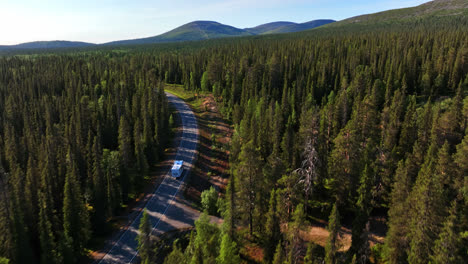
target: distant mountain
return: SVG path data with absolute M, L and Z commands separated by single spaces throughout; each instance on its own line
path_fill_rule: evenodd
M 9 49 L 44 49 L 65 48 L 70 48 L 87 47 L 95 45 L 97 44 L 95 44 L 83 42 L 63 41 L 34 41 L 36 42 L 31 42 L 14 45 L 8 45 L 0 46 L 1 51 L 2 50 Z
M 329 24 L 335 22 L 335 20 L 325 19 L 315 20 L 303 23 L 283 22 L 284 21 L 278 22 L 274 22 L 265 24 L 252 28 L 246 28 L 245 30 L 254 34 L 260 35 L 269 34 L 286 33 L 297 32 L 315 28 L 324 25 Z
M 330 23 L 335 22 L 334 20 L 315 20 L 301 24 L 290 22 L 274 22 L 262 25 L 252 28 L 241 29 L 219 23 L 212 21 L 195 21 L 181 26 L 164 34 L 152 37 L 138 39 L 117 41 L 106 43 L 103 45 L 118 45 L 141 44 L 172 42 L 191 41 L 230 37 L 258 35 L 295 32 L 301 31 L 314 28 L 320 26 Z
M 391 10 L 372 14 L 357 16 L 340 21 L 326 26 L 329 27 L 336 27 L 348 24 L 369 24 L 393 22 L 398 21 L 402 22 L 419 18 L 427 18 L 437 16 L 457 16 L 461 15 L 464 16 L 468 15 L 468 0 L 434 0 L 415 7 Z
M 321 26 L 329 23 L 336 22 L 333 20 L 316 20 L 305 23 L 282 22 L 274 22 L 258 26 L 253 28 L 241 29 L 227 25 L 212 21 L 195 21 L 181 26 L 163 34 L 151 37 L 127 40 L 116 41 L 100 44 L 104 46 L 109 45 L 131 45 L 172 42 L 193 41 L 220 38 L 271 34 L 295 32 L 306 30 Z M 38 41 L 15 45 L 5 46 L 0 46 L 0 50 L 36 49 L 71 48 L 76 48 L 93 46 L 97 44 L 83 42 L 61 41 Z
M 193 21 L 195 22 L 188 23 L 166 33 L 157 36 L 139 39 L 116 41 L 107 43 L 103 45 L 113 45 L 142 44 L 153 43 L 172 42 L 189 41 L 210 39 L 228 37 L 233 37 L 254 35 L 244 30 L 212 21 Z
M 245 28 L 245 30 L 252 33 L 253 34 L 259 35 L 264 34 L 269 32 L 274 31 L 280 28 L 297 25 L 297 23 L 290 22 L 284 21 L 281 21 L 277 22 L 273 22 L 265 24 L 260 25 L 252 28 Z

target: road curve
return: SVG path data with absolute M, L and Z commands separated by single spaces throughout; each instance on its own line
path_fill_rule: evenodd
M 173 94 L 166 92 L 169 103 L 176 108 L 177 112 L 180 117 L 182 125 L 182 134 L 175 159 L 184 161 L 184 173 L 181 178 L 175 179 L 170 176 L 170 171 L 167 171 L 162 182 L 149 199 L 145 207 L 148 213 L 153 226 L 153 230 L 157 229 L 159 224 L 166 213 L 171 206 L 174 199 L 178 193 L 189 172 L 194 165 L 195 157 L 198 145 L 199 132 L 196 118 L 193 112 L 185 102 Z M 137 259 L 138 251 L 137 249 L 138 245 L 137 238 L 139 225 L 143 210 L 139 214 L 115 243 L 99 263 L 105 264 L 109 263 L 132 263 Z

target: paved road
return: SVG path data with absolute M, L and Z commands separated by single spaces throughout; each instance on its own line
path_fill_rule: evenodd
M 161 221 L 172 204 L 175 198 L 193 165 L 198 143 L 199 132 L 197 122 L 194 114 L 188 105 L 176 96 L 166 92 L 167 99 L 176 109 L 180 117 L 183 128 L 181 139 L 175 159 L 184 161 L 184 173 L 180 179 L 171 178 L 169 170 L 166 174 L 164 179 L 156 191 L 152 194 L 145 207 L 150 217 L 151 222 L 153 226 L 153 230 L 158 229 Z M 131 263 L 136 260 L 138 253 L 137 249 L 138 243 L 136 239 L 138 234 L 138 229 L 143 210 L 135 219 L 99 263 Z

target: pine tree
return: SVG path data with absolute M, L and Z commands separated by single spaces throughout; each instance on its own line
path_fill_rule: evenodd
M 24 218 L 21 205 L 19 202 L 18 194 L 15 192 L 11 194 L 12 198 L 12 206 L 9 208 L 12 208 L 13 217 L 12 221 L 13 225 L 12 227 L 14 243 L 15 253 L 15 263 L 21 264 L 34 263 L 33 253 L 31 248 L 27 230 L 27 226 L 24 221 Z
M 106 186 L 103 173 L 101 166 L 102 156 L 100 144 L 96 135 L 93 140 L 92 151 L 92 176 L 93 202 L 94 211 L 92 219 L 94 230 L 98 233 L 104 231 L 105 220 L 110 213 L 110 209 L 108 206 L 109 201 L 106 196 Z
M 447 218 L 437 240 L 436 240 L 434 244 L 433 253 L 431 257 L 431 263 L 438 264 L 460 264 L 465 262 L 462 255 L 463 245 L 459 234 L 456 203 L 453 202 L 450 214 Z
M 84 252 L 85 247 L 90 237 L 90 226 L 88 212 L 82 196 L 78 179 L 78 175 L 76 166 L 73 160 L 71 159 L 65 181 L 64 191 L 63 212 L 63 223 L 64 237 L 65 241 L 70 242 L 71 249 L 75 257 L 81 256 Z M 70 160 L 72 157 L 68 156 Z
M 306 221 L 306 216 L 304 211 L 304 207 L 302 204 L 298 204 L 295 209 L 292 218 L 293 222 L 289 223 L 288 229 L 289 257 L 289 263 L 298 263 L 299 257 L 301 255 L 300 248 L 301 241 L 300 232 L 304 230 L 305 225 Z
M 36 164 L 31 157 L 28 160 L 28 164 L 27 168 L 26 177 L 24 196 L 25 204 L 25 223 L 28 225 L 29 231 L 31 235 L 37 237 L 38 211 L 38 205 L 37 207 L 38 199 L 38 191 L 39 183 L 38 185 L 39 176 L 37 172 L 37 168 Z
M 406 262 L 407 256 L 406 251 L 409 247 L 407 237 L 409 230 L 408 218 L 409 208 L 409 203 L 408 198 L 410 194 L 412 183 L 410 177 L 407 172 L 407 166 L 409 159 L 406 162 L 400 161 L 395 175 L 395 181 L 393 185 L 393 189 L 391 195 L 391 200 L 389 212 L 389 229 L 387 233 L 385 244 L 385 259 L 390 263 L 394 264 Z
M 457 145 L 456 149 L 458 149 L 454 155 L 454 162 L 456 165 L 456 175 L 455 184 L 458 191 L 458 199 L 465 201 L 465 205 L 468 205 L 468 148 L 468 127 L 464 138 L 461 143 Z M 467 212 L 468 214 L 468 209 Z
M 235 194 L 235 179 L 233 175 L 231 174 L 229 182 L 227 187 L 226 194 L 226 203 L 225 210 L 222 214 L 223 220 L 224 218 L 223 227 L 223 232 L 228 233 L 232 240 L 233 238 L 234 240 L 235 226 L 236 205 L 235 203 L 236 199 Z
M 335 203 L 331 212 L 329 219 L 328 229 L 329 233 L 327 240 L 325 251 L 326 255 L 325 256 L 325 264 L 333 264 L 338 263 L 338 258 L 337 254 L 341 244 L 340 243 L 341 232 L 340 229 L 341 228 L 339 211 L 338 210 L 337 203 Z
M 240 263 L 240 257 L 238 253 L 237 244 L 233 241 L 231 239 L 229 235 L 227 234 L 223 234 L 221 238 L 221 241 L 219 253 L 218 257 L 216 259 L 216 263 L 223 264 L 235 264 Z
M 437 235 L 440 229 L 440 224 L 445 211 L 444 209 L 443 188 L 440 178 L 434 175 L 436 164 L 436 157 L 437 151 L 434 141 L 427 153 L 425 162 L 419 173 L 410 197 L 411 205 L 410 231 L 408 237 L 410 240 L 410 246 L 408 256 L 408 263 L 428 263 L 432 248 Z
M 277 192 L 274 190 L 272 190 L 270 195 L 269 210 L 267 213 L 266 218 L 265 232 L 266 232 L 264 239 L 265 239 L 264 246 L 264 259 L 267 263 L 271 262 L 274 256 L 275 252 L 276 245 L 277 245 L 281 238 L 281 233 L 279 219 L 277 211 Z
M 277 245 L 273 259 L 272 264 L 283 264 L 285 258 L 284 253 L 282 246 L 281 240 Z
M 131 159 L 131 134 L 130 127 L 125 117 L 126 116 L 121 116 L 120 120 L 119 129 L 119 135 L 118 139 L 119 143 L 119 152 L 122 162 L 124 168 L 127 169 L 130 167 Z
M 371 192 L 372 184 L 372 170 L 366 165 L 362 173 L 360 186 L 358 190 L 358 200 L 356 204 L 356 211 L 353 223 L 352 233 L 351 246 L 348 252 L 348 257 L 351 257 L 356 254 L 363 246 L 368 241 L 362 241 L 361 238 L 370 214 L 372 209 L 372 196 Z M 360 258 L 359 254 L 357 257 Z
M 164 264 L 183 264 L 188 263 L 184 254 L 177 244 L 178 240 L 175 240 L 173 244 L 173 249 L 169 255 L 164 259 Z
M 351 195 L 350 191 L 355 189 L 354 187 L 357 182 L 358 170 L 357 166 L 358 161 L 358 155 L 360 148 L 356 139 L 356 132 L 352 127 L 354 126 L 350 123 L 345 127 L 334 140 L 335 149 L 330 153 L 328 168 L 329 174 L 332 178 L 330 179 L 331 187 L 340 204 L 346 204 Z
M 202 76 L 201 83 L 201 90 L 204 91 L 210 91 L 211 89 L 209 81 L 208 73 L 206 72 L 204 72 Z
M 214 263 L 216 259 L 219 254 L 219 230 L 216 225 L 210 223 L 210 219 L 207 213 L 203 212 L 200 216 L 198 220 L 195 221 L 196 236 L 190 242 L 189 249 L 191 253 L 191 263 Z
M 239 156 L 240 163 L 239 163 L 236 174 L 237 178 L 239 194 L 239 209 L 243 208 L 241 216 L 247 221 L 250 233 L 252 236 L 255 222 L 254 217 L 257 204 L 256 205 L 259 187 L 259 182 L 260 169 L 259 164 L 261 163 L 258 152 L 254 145 L 252 140 L 242 146 L 242 150 Z
M 152 225 L 147 211 L 145 207 L 143 212 L 142 219 L 141 217 L 139 228 L 139 233 L 137 238 L 138 242 L 138 249 L 140 257 L 141 257 L 142 263 L 150 263 L 151 243 L 151 237 Z
M 44 264 L 52 263 L 52 264 L 56 263 L 60 263 L 60 259 L 59 259 L 57 250 L 57 246 L 52 228 L 52 225 L 49 219 L 48 213 L 50 213 L 47 204 L 44 193 L 40 192 L 39 193 L 39 237 L 41 248 L 41 263 Z
M 304 264 L 312 264 L 317 263 L 318 257 L 316 254 L 317 254 L 317 249 L 318 245 L 313 242 L 309 242 L 308 244 L 306 253 L 304 259 Z

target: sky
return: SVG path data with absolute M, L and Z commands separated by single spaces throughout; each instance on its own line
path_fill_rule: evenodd
M 103 43 L 116 40 L 131 39 L 159 35 L 186 23 L 197 20 L 210 20 L 240 28 L 252 27 L 269 22 L 278 21 L 305 22 L 317 19 L 331 19 L 340 20 L 354 16 L 399 8 L 415 6 L 430 0 L 191 0 L 43 0 L 0 0 L 0 45 L 9 45 L 33 41 L 56 40 L 84 41 L 94 43 Z

